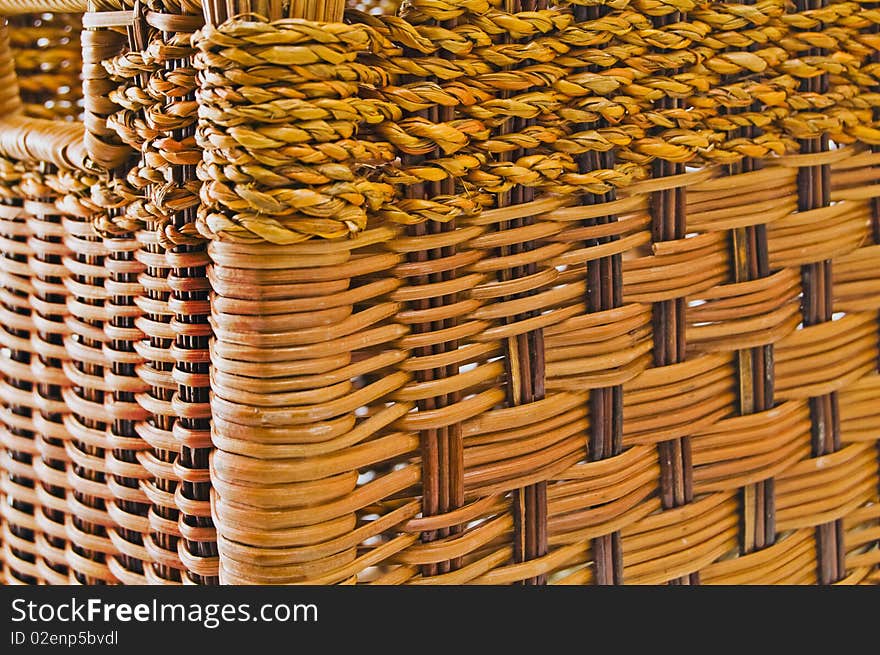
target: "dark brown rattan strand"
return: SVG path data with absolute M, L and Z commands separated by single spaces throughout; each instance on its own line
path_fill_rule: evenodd
M 657 444 L 661 469 L 660 492 L 664 509 L 678 507 L 693 500 L 693 474 L 691 462 L 690 441 L 686 436 Z M 667 366 L 681 362 L 685 356 L 685 326 L 686 298 L 677 298 L 654 304 L 654 362 L 656 366 Z M 680 187 L 658 191 L 652 195 L 652 234 L 654 242 L 681 239 L 685 236 L 686 213 L 685 206 L 685 189 Z M 654 161 L 652 175 L 656 178 L 682 174 L 686 171 L 684 165 L 660 159 Z M 683 20 L 683 16 L 676 12 L 652 18 L 657 28 Z M 684 107 L 682 99 L 665 96 L 658 103 L 660 110 Z M 699 573 L 693 573 L 678 580 L 673 580 L 669 584 L 699 584 Z
M 543 332 L 538 328 L 505 340 L 507 379 L 507 400 L 509 406 L 524 405 L 543 399 L 545 391 L 545 370 Z M 547 483 L 543 481 L 513 491 L 514 528 L 513 543 L 515 561 L 522 562 L 546 555 L 548 549 L 547 506 Z M 534 189 L 517 184 L 509 191 L 498 196 L 497 204 L 499 208 L 532 202 L 535 198 Z M 538 272 L 537 265 L 532 263 L 498 271 L 501 282 L 527 277 Z M 541 0 L 506 0 L 505 9 L 510 12 L 544 10 L 547 4 Z M 528 119 L 510 118 L 500 125 L 500 133 L 519 132 L 535 122 Z M 498 256 L 519 255 L 536 247 L 533 242 L 503 246 L 498 249 Z M 534 218 L 529 216 L 500 222 L 497 230 L 514 229 L 534 224 Z M 524 149 L 516 149 L 503 154 L 504 161 L 513 161 L 527 153 Z M 546 574 L 523 580 L 524 585 L 542 585 L 547 583 Z M 506 324 L 535 317 L 536 312 L 504 318 Z M 515 300 L 538 292 L 533 290 L 511 296 L 503 296 L 502 301 Z M 504 35 L 505 42 L 510 42 L 509 36 Z M 522 65 L 530 64 L 527 59 Z
M 587 449 L 589 460 L 596 461 L 619 455 L 623 450 L 623 391 L 622 384 L 590 390 L 590 431 Z M 622 306 L 622 279 L 621 254 L 617 254 L 587 262 L 587 311 L 595 312 Z M 623 584 L 623 555 L 619 530 L 593 539 L 592 545 L 596 584 L 603 585 Z M 592 151 L 579 156 L 578 163 L 580 172 L 613 168 L 615 161 L 614 150 L 603 153 Z M 578 5 L 574 7 L 574 18 L 579 21 L 594 20 L 609 14 L 609 8 L 600 6 L 593 7 Z M 583 204 L 598 204 L 615 201 L 616 192 L 612 190 L 604 194 L 586 194 L 580 199 Z M 617 221 L 617 216 L 605 216 L 585 221 L 584 226 L 603 225 Z M 616 235 L 590 240 L 586 243 L 587 247 L 613 242 L 620 238 Z M 607 127 L 607 120 L 601 119 L 596 123 L 597 128 Z M 573 129 L 589 129 L 592 125 L 584 124 Z
M 832 264 L 830 260 L 804 265 L 802 269 L 803 299 L 802 304 L 804 325 L 809 326 L 832 320 Z M 840 450 L 840 421 L 838 396 L 836 391 L 823 396 L 810 398 L 813 455 L 817 457 Z M 843 524 L 841 519 L 817 526 L 816 533 L 819 584 L 830 584 L 839 580 L 845 575 L 843 533 Z M 799 168 L 798 174 L 798 210 L 805 211 L 826 206 L 830 203 L 830 167 L 826 165 Z M 827 93 L 829 89 L 828 76 L 824 74 L 801 81 L 802 90 L 817 93 Z M 827 135 L 816 139 L 801 140 L 801 152 L 805 154 L 826 151 L 830 148 Z M 797 9 L 801 11 L 820 8 L 826 5 L 826 0 L 797 0 Z M 821 56 L 825 52 L 819 48 L 811 48 L 808 55 Z
M 771 344 L 737 352 L 737 385 L 739 396 L 739 410 L 742 415 L 765 411 L 774 407 L 774 350 Z M 742 488 L 742 509 L 741 546 L 743 554 L 775 544 L 775 492 L 772 478 Z M 766 277 L 770 274 L 766 225 L 757 225 L 731 230 L 734 282 L 742 282 Z M 763 164 L 761 160 L 747 157 L 729 167 L 729 174 L 734 175 L 759 170 Z M 760 135 L 761 130 L 752 125 L 738 129 L 736 134 L 752 139 Z M 761 112 L 764 108 L 758 101 L 748 107 L 731 109 L 731 114 L 740 111 Z M 756 0 L 738 0 L 743 4 L 753 5 Z M 753 52 L 757 46 L 753 43 L 748 49 Z
M 42 515 L 38 517 L 42 535 L 39 541 L 41 553 L 40 561 L 42 576 L 48 584 L 68 584 L 69 576 L 65 550 L 67 543 L 65 524 L 70 519 L 67 504 L 68 485 L 67 472 L 69 461 L 64 442 L 69 436 L 64 425 L 64 417 L 68 411 L 61 392 L 69 385 L 62 366 L 69 360 L 62 341 L 67 331 L 65 323 L 67 293 L 63 281 L 67 274 L 62 259 L 70 254 L 64 242 L 64 231 L 60 214 L 54 208 L 59 194 L 47 184 L 46 177 L 56 174 L 54 167 L 45 163 L 40 166 L 39 174 L 31 176 L 28 192 L 33 213 L 28 219 L 31 226 L 31 245 L 34 255 L 31 264 L 34 272 L 32 303 L 36 330 L 31 340 L 36 355 L 31 364 L 39 383 L 35 390 L 39 413 L 39 446 L 43 468 L 40 476 L 41 488 L 38 493 L 41 497 Z

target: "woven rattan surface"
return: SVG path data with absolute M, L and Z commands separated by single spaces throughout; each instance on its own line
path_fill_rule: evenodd
M 82 17 L 82 64 L 69 58 L 80 23 L 60 14 L 44 25 L 12 0 L 2 3 L 17 59 L 1 47 L 0 200 L 0 452 L 3 580 L 7 583 L 238 584 L 868 584 L 880 582 L 880 267 L 879 12 L 872 4 L 805 0 L 731 3 L 670 1 L 408 0 L 402 6 L 276 3 L 201 3 L 192 0 L 96 5 Z M 45 76 L 28 74 L 28 38 L 46 38 L 54 48 Z M 82 68 L 82 118 L 75 85 L 56 80 Z M 32 117 L 82 120 L 49 125 Z

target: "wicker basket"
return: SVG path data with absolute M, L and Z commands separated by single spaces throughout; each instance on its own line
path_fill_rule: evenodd
M 0 0 L 0 13 L 10 17 L 0 40 L 0 339 L 1 579 L 9 584 L 357 584 L 867 584 L 880 582 L 880 112 L 880 10 L 870 3 L 818 0 L 713 3 L 682 0 L 405 0 L 404 5 L 172 0 Z M 34 75 L 34 48 L 45 48 L 47 68 Z M 82 62 L 69 55 L 79 37 Z

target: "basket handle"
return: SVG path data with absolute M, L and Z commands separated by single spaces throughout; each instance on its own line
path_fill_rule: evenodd
M 110 171 L 121 165 L 131 153 L 130 147 L 105 138 L 111 132 L 106 128 L 105 118 L 112 108 L 109 99 L 102 93 L 90 93 L 85 83 L 86 123 L 54 121 L 23 116 L 13 56 L 9 44 L 8 24 L 5 18 L 0 18 L 0 111 L 0 155 L 13 159 L 45 161 L 60 167 L 93 171 L 97 168 Z M 89 8 L 86 0 L 0 0 L 0 17 L 29 13 L 53 12 L 58 13 L 85 13 Z M 105 51 L 115 41 L 98 38 L 97 33 L 84 31 L 82 40 L 83 62 L 98 63 L 108 55 Z M 131 12 L 112 12 L 118 18 Z

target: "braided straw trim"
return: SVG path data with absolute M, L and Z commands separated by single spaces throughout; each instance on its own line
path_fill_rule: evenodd
M 274 78 L 282 79 L 293 101 L 255 107 L 215 104 L 215 95 L 199 92 L 200 113 L 197 140 L 207 153 L 198 173 L 204 181 L 198 228 L 205 237 L 255 242 L 293 243 L 315 236 L 334 239 L 364 230 L 367 208 L 377 210 L 391 196 L 392 187 L 374 182 L 357 173 L 357 167 L 371 162 L 353 160 L 358 144 L 340 148 L 332 142 L 351 140 L 360 122 L 370 115 L 370 105 L 355 98 L 356 83 L 381 83 L 385 76 L 381 69 L 362 65 L 354 61 L 359 52 L 378 52 L 391 45 L 369 27 L 333 23 L 321 24 L 294 19 L 269 22 L 231 20 L 219 28 L 207 27 L 196 37 L 199 50 L 193 65 L 204 74 L 203 89 L 230 87 L 233 93 L 242 85 L 279 87 Z M 388 152 L 379 149 L 379 162 L 390 160 Z M 275 162 L 271 169 L 262 165 L 269 157 Z
M 447 152 L 459 152 L 458 157 L 431 163 L 418 169 L 391 169 L 384 180 L 394 184 L 436 181 L 447 176 L 462 177 L 479 190 L 501 192 L 515 184 L 539 187 L 550 193 L 563 195 L 586 191 L 598 194 L 644 176 L 648 165 L 655 159 L 684 163 L 698 157 L 729 164 L 742 158 L 782 154 L 794 147 L 794 139 L 815 130 L 818 123 L 794 120 L 780 108 L 776 115 L 786 133 L 767 128 L 757 140 L 742 137 L 728 141 L 725 134 L 736 126 L 717 119 L 707 110 L 704 114 L 674 110 L 643 112 L 629 110 L 630 125 L 575 135 L 575 139 L 562 139 L 550 128 L 531 128 L 520 136 L 520 144 L 550 143 L 563 152 L 549 155 L 540 152 L 521 162 L 493 162 L 474 156 L 466 159 L 461 147 L 482 134 L 480 124 L 461 122 L 433 126 L 420 119 L 397 120 L 395 101 L 413 108 L 440 99 L 444 89 L 423 85 L 415 96 L 416 87 L 408 86 L 405 93 L 390 88 L 387 105 L 362 103 L 352 108 L 367 124 L 379 122 L 376 132 L 404 151 L 415 154 L 435 145 Z M 617 35 L 648 47 L 650 38 L 666 47 L 682 47 L 686 44 L 661 39 L 661 35 L 684 39 L 705 38 L 704 27 L 656 30 L 636 14 L 619 24 L 609 16 L 572 31 L 566 19 L 550 12 L 513 15 L 487 9 L 476 23 L 489 34 L 507 31 L 517 35 L 551 34 L 553 30 L 562 30 L 563 44 L 599 43 Z M 502 102 L 481 94 L 492 110 L 466 104 L 466 111 L 488 124 L 508 116 L 549 112 L 569 101 L 559 90 L 576 91 L 565 68 L 551 78 L 567 82 L 542 98 L 533 93 L 521 96 L 529 102 Z M 239 119 L 256 118 L 270 122 L 285 111 L 297 112 L 296 102 L 268 97 L 265 105 L 253 106 L 251 115 L 208 112 L 217 123 L 229 127 L 230 140 L 215 139 L 216 145 L 236 146 L 235 135 L 265 146 L 282 146 L 284 140 L 309 137 L 278 130 L 279 141 L 267 141 L 263 133 L 231 128 Z M 622 87 L 641 94 L 640 105 L 675 91 L 676 83 L 684 90 L 694 87 L 709 89 L 698 74 L 683 73 L 668 81 L 646 77 L 644 71 L 633 70 L 632 77 L 605 78 L 603 94 Z M 383 25 L 389 36 L 428 53 L 441 47 L 461 56 L 471 47 L 451 30 L 430 29 L 430 40 L 399 20 L 386 17 L 370 26 Z M 381 215 L 397 222 L 412 223 L 429 217 L 442 220 L 474 212 L 483 201 L 465 206 L 460 198 L 452 203 L 388 204 Z M 722 53 L 706 62 L 717 73 L 729 74 L 747 69 L 757 70 L 786 61 L 782 48 L 767 48 L 757 53 Z M 281 191 L 266 195 L 255 193 L 244 202 L 225 184 L 210 185 L 211 192 L 232 211 L 250 206 L 267 213 L 291 208 L 293 197 Z M 617 170 L 591 175 L 574 174 L 576 167 L 569 155 L 606 148 L 624 147 Z M 462 74 L 486 63 L 459 57 L 450 64 L 460 68 L 450 102 L 474 102 L 482 97 L 477 88 L 469 89 L 471 101 L 461 94 Z M 502 140 L 484 144 L 477 140 L 472 147 L 500 153 L 516 146 L 517 135 L 504 135 Z M 824 129 L 859 122 L 853 111 L 839 110 L 833 123 L 825 115 Z M 503 58 L 492 58 L 492 48 L 481 50 L 482 61 L 509 62 L 516 49 L 505 45 Z M 428 70 L 404 65 L 406 60 L 395 58 L 387 69 L 426 75 Z M 674 121 L 683 127 L 647 136 L 645 130 Z M 696 121 L 711 121 L 712 130 L 693 130 Z M 768 5 L 761 21 L 778 14 L 778 8 Z M 534 59 L 539 51 L 531 47 L 519 56 Z M 867 131 L 855 125 L 859 138 L 871 140 Z M 602 38 L 586 40 L 576 34 L 603 34 Z M 771 89 L 755 88 L 754 93 L 767 95 Z M 717 11 L 712 20 L 726 25 Z M 602 113 L 607 117 L 616 110 L 609 106 Z M 729 44 L 719 41 L 713 47 L 723 49 Z M 330 199 L 314 198 L 313 203 L 327 203 Z M 753 121 L 767 123 L 766 117 L 755 117 Z M 638 87 L 627 82 L 641 77 Z M 329 238 L 342 232 L 324 232 Z M 552 57 L 558 48 L 545 50 Z
M 521 136 L 528 141 L 556 142 L 554 147 L 570 154 L 616 146 L 626 148 L 621 154 L 622 164 L 615 173 L 606 173 L 603 180 L 571 175 L 573 163 L 565 158 L 526 160 L 520 168 L 494 162 L 487 166 L 476 159 L 467 164 L 463 156 L 447 162 L 432 162 L 430 167 L 414 171 L 392 170 L 386 180 L 393 183 L 414 182 L 417 177 L 436 180 L 445 175 L 464 176 L 466 170 L 481 169 L 466 176 L 477 187 L 492 191 L 502 190 L 515 183 L 541 187 L 552 193 L 567 194 L 581 190 L 598 193 L 608 190 L 608 183 L 619 186 L 644 176 L 647 165 L 656 158 L 674 162 L 689 162 L 696 157 L 727 164 L 744 158 L 786 153 L 795 147 L 794 139 L 815 135 L 817 130 L 832 130 L 843 143 L 857 138 L 872 142 L 875 133 L 859 124 L 864 118 L 844 107 L 827 110 L 828 103 L 820 122 L 811 117 L 794 118 L 780 106 L 774 116 L 784 131 L 767 128 L 757 140 L 741 137 L 731 140 L 725 135 L 737 126 L 707 110 L 704 114 L 674 110 L 643 112 L 628 110 L 630 126 L 579 135 L 574 142 L 554 136 L 551 131 L 531 131 Z M 783 49 L 771 47 L 754 52 L 720 52 L 732 43 L 729 39 L 711 41 L 704 26 L 681 23 L 657 30 L 631 11 L 621 23 L 619 17 L 609 16 L 581 25 L 575 31 L 568 23 L 569 18 L 548 11 L 514 16 L 474 4 L 467 7 L 479 17 L 473 23 L 490 35 L 507 31 L 515 35 L 548 34 L 544 40 L 563 38 L 553 49 L 547 48 L 548 57 L 554 57 L 562 44 L 592 45 L 605 42 L 612 37 L 621 37 L 637 47 L 660 46 L 679 49 L 695 39 L 710 56 L 691 73 L 682 73 L 668 79 L 647 77 L 644 70 L 630 69 L 639 86 L 629 84 L 623 88 L 640 96 L 639 104 L 655 102 L 658 97 L 674 92 L 677 84 L 684 92 L 692 88 L 708 90 L 711 79 L 746 70 L 766 70 L 768 66 L 783 66 L 786 73 L 809 76 L 815 68 L 792 66 Z M 446 144 L 467 143 L 468 137 L 461 130 L 464 125 L 432 126 L 415 121 L 392 123 L 395 117 L 393 107 L 377 107 L 387 119 L 378 127 L 378 133 L 406 152 L 417 152 L 433 143 L 448 149 Z M 463 39 L 453 30 L 430 27 L 430 38 L 421 36 L 408 25 L 392 17 L 381 17 L 389 36 L 423 52 L 434 52 L 439 47 L 460 55 L 468 51 L 471 35 Z M 781 9 L 778 3 L 765 3 L 750 10 L 724 7 L 714 8 L 700 17 L 719 30 L 770 22 L 779 18 Z M 492 107 L 491 113 L 479 114 L 477 105 L 467 111 L 485 121 L 511 112 L 549 111 L 567 101 L 558 92 L 561 87 L 572 92 L 569 71 L 564 69 L 554 76 L 558 81 L 557 97 L 547 96 L 540 110 L 534 104 L 538 97 L 529 97 L 530 105 L 508 104 L 507 109 L 489 96 Z M 440 204 L 425 207 L 430 213 L 417 218 L 409 212 L 389 208 L 384 216 L 405 223 L 444 216 L 450 218 L 460 212 Z M 432 62 L 462 69 L 455 78 L 457 87 L 453 102 L 461 101 L 461 74 L 486 64 L 458 57 L 455 61 L 443 60 Z M 405 16 L 416 23 L 432 18 L 445 19 L 451 7 L 444 5 L 420 10 L 429 12 L 423 15 L 413 10 Z M 738 86 L 739 91 L 719 87 L 725 93 L 739 92 L 739 102 L 744 103 L 754 94 L 767 96 L 773 88 Z M 405 65 L 406 60 L 395 58 L 385 63 L 388 70 L 425 75 L 428 69 Z M 503 58 L 493 59 L 491 48 L 480 51 L 482 60 L 510 63 L 510 56 L 518 53 L 517 49 L 505 45 Z M 674 120 L 682 128 L 648 136 L 643 131 Z M 749 40 L 737 44 L 766 43 L 771 35 L 745 30 Z M 541 36 L 518 56 L 539 59 Z M 821 14 L 826 21 L 840 20 L 853 14 L 851 8 Z M 499 152 L 515 146 L 505 134 L 505 141 L 480 146 Z M 262 209 L 277 207 L 273 198 L 259 197 L 253 201 Z M 788 29 L 784 23 L 766 27 L 777 40 Z M 413 95 L 414 87 L 407 88 L 409 108 L 428 102 Z M 429 93 L 437 100 L 443 88 L 423 87 L 419 95 Z M 233 194 L 223 187 L 215 189 L 218 195 L 234 203 Z M 262 118 L 289 105 L 279 103 L 261 113 Z M 670 60 L 670 66 L 679 67 L 670 58 L 677 55 L 652 55 L 654 61 Z M 798 99 L 790 85 L 780 87 L 793 102 Z M 841 64 L 829 61 L 822 64 L 830 70 L 842 72 Z M 706 122 L 713 130 L 694 130 L 695 121 Z M 400 101 L 403 97 L 399 91 L 390 90 L 389 99 Z M 753 122 L 768 124 L 767 116 L 754 116 Z M 479 89 L 469 89 L 473 102 L 480 97 Z M 422 66 L 428 59 L 412 60 L 413 65 Z M 740 123 L 751 120 L 748 115 L 735 119 Z M 712 89 L 712 97 L 717 103 L 719 90 Z M 547 33 L 554 25 L 559 34 Z M 588 33 L 601 36 L 584 39 Z M 807 103 L 819 100 L 806 97 Z M 847 102 L 846 97 L 838 94 L 839 99 Z M 609 93 L 614 86 L 600 92 Z
M 518 131 L 489 133 L 492 128 L 516 118 L 529 119 L 559 111 L 568 120 L 579 118 L 569 107 L 572 97 L 611 94 L 633 78 L 616 72 L 612 75 L 574 74 L 562 67 L 542 66 L 540 76 L 531 67 L 509 68 L 509 64 L 535 59 L 549 62 L 570 43 L 603 43 L 614 33 L 624 34 L 633 28 L 631 22 L 602 19 L 572 29 L 571 17 L 548 11 L 507 14 L 493 9 L 468 18 L 468 22 L 446 30 L 430 25 L 412 25 L 389 16 L 369 23 L 422 52 L 436 52 L 440 47 L 454 54 L 452 59 L 394 58 L 389 65 L 403 74 L 422 77 L 438 74 L 453 81 L 445 84 L 419 83 L 381 89 L 391 103 L 415 109 L 437 101 L 444 106 L 460 106 L 462 112 L 478 120 L 470 121 L 457 120 L 434 125 L 421 118 L 379 124 L 375 130 L 405 153 L 418 154 L 436 147 L 455 157 L 435 159 L 412 166 L 386 170 L 384 180 L 406 185 L 452 177 L 460 178 L 477 208 L 492 200 L 480 193 L 503 193 L 517 185 L 540 188 L 551 194 L 568 195 L 585 191 L 602 193 L 613 187 L 628 184 L 637 170 L 627 164 L 616 169 L 580 174 L 572 155 L 589 150 L 605 150 L 628 143 L 644 134 L 641 128 L 626 130 L 613 128 L 576 135 L 577 141 L 567 139 L 564 125 L 533 123 Z M 481 44 L 494 36 L 509 33 L 525 37 L 533 36 L 535 48 L 503 43 L 481 47 L 477 56 L 470 41 L 475 29 L 485 31 L 474 39 Z M 622 117 L 627 111 L 625 105 L 590 97 L 592 116 Z M 501 154 L 521 148 L 531 148 L 529 156 L 511 162 Z M 506 95 L 501 98 L 486 92 L 487 85 Z M 463 210 L 454 215 L 465 217 L 476 212 Z
M 717 84 L 719 74 L 733 74 L 744 70 L 765 71 L 770 66 L 782 66 L 788 72 L 800 75 L 812 74 L 812 69 L 788 59 L 784 49 L 771 47 L 753 52 L 712 52 L 728 47 L 729 41 L 704 41 L 698 50 L 705 61 L 700 63 L 700 58 L 688 53 L 652 54 L 644 64 L 652 67 L 646 70 L 630 50 L 617 58 L 623 64 L 632 66 L 629 73 L 637 84 L 630 83 L 624 88 L 637 97 L 645 96 L 639 101 L 652 103 L 667 93 L 687 93 L 690 89 L 707 91 L 714 82 L 718 88 L 712 90 L 712 98 L 726 87 Z M 763 142 L 752 144 L 744 140 L 738 140 L 728 146 L 723 135 L 704 132 L 691 134 L 669 132 L 664 138 L 652 137 L 639 138 L 638 133 L 634 134 L 636 146 L 635 152 L 627 153 L 627 158 L 643 165 L 658 157 L 673 161 L 688 161 L 696 156 L 725 163 L 747 156 L 782 152 L 794 145 L 791 137 L 784 134 L 771 140 L 772 133 L 765 134 Z M 670 126 L 670 120 L 678 122 L 681 127 L 692 129 L 700 116 L 691 111 L 685 113 L 678 110 L 656 110 L 652 108 L 649 113 L 642 114 L 630 110 L 631 120 L 642 123 L 641 127 L 646 128 L 651 124 Z M 639 30 L 633 31 L 634 22 L 625 22 L 629 27 L 622 30 L 616 24 L 613 17 L 606 17 L 590 23 L 603 31 L 613 27 L 616 36 L 622 37 L 626 40 L 647 47 L 648 42 L 634 39 L 634 35 L 654 34 L 655 30 L 646 32 L 639 21 Z M 541 52 L 539 45 L 544 41 L 549 45 L 553 42 L 556 52 L 567 44 L 577 42 L 572 36 L 573 29 L 567 27 L 560 37 L 550 34 L 529 44 L 529 49 L 523 51 L 521 56 L 530 56 L 533 51 Z M 674 69 L 684 63 L 698 64 L 692 72 L 679 73 L 671 78 L 651 78 L 645 74 L 665 60 L 670 62 L 664 65 Z M 451 51 L 461 52 L 463 40 L 454 41 L 455 30 L 443 32 L 431 27 L 433 36 Z M 784 127 L 794 136 L 800 136 L 805 129 L 815 130 L 815 120 L 809 128 L 801 121 L 791 121 L 786 114 L 778 114 L 780 122 L 785 119 Z M 779 15 L 780 7 L 773 5 L 762 7 L 761 21 L 767 21 Z M 837 71 L 847 70 L 856 76 L 860 74 L 849 64 L 845 70 L 840 63 L 829 61 L 823 65 Z M 851 112 L 838 120 L 837 125 L 853 125 L 865 119 L 856 119 Z M 399 37 L 406 30 L 390 18 L 382 18 Z M 859 138 L 872 139 L 862 126 L 849 128 L 858 131 Z M 773 33 L 773 39 L 780 38 L 788 29 L 784 25 Z M 573 53 L 567 53 L 565 57 L 555 57 L 555 63 L 571 61 Z M 856 78 L 865 86 L 873 83 L 863 75 Z M 571 89 L 567 82 L 571 75 L 563 75 L 564 83 L 562 88 Z M 833 122 L 829 122 L 827 116 L 823 129 L 832 129 Z M 736 10 L 731 10 L 734 14 L 729 18 L 741 21 Z M 418 41 L 408 36 L 405 42 L 411 45 Z M 512 51 L 508 46 L 503 52 L 508 59 Z M 771 37 L 767 36 L 755 42 L 765 43 Z M 844 142 L 849 142 L 854 137 L 843 135 Z M 615 70 L 615 75 L 626 72 L 625 68 Z M 466 65 L 456 60 L 455 65 L 462 68 Z M 588 51 L 593 62 L 599 58 Z M 664 47 L 676 45 L 663 41 Z M 666 35 L 670 28 L 658 31 Z M 484 48 L 480 57 L 488 57 Z M 497 111 L 497 102 L 493 102 L 493 111 Z M 715 15 L 716 22 L 721 22 L 721 16 Z M 544 102 L 551 101 L 552 96 L 547 96 Z M 740 101 L 746 101 L 740 91 Z M 411 67 L 407 67 L 408 72 L 415 72 Z M 417 44 L 424 50 L 422 41 Z M 793 101 L 800 99 L 794 96 Z

